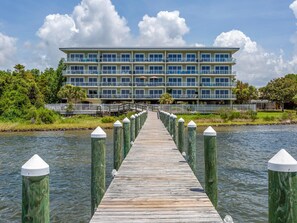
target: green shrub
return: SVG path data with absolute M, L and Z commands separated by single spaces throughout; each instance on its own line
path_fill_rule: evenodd
M 57 118 L 57 116 L 55 112 L 51 110 L 44 108 L 40 108 L 38 109 L 37 110 L 37 120 L 40 119 L 41 123 L 47 124 L 51 124 L 55 122 Z
M 115 122 L 115 118 L 110 116 L 106 116 L 102 118 L 101 117 L 101 122 L 104 123 L 111 123 Z
M 265 121 L 274 121 L 275 119 L 275 117 L 273 116 L 264 116 L 263 119 Z
M 252 110 L 248 110 L 246 113 L 251 120 L 254 121 L 257 119 L 257 112 Z

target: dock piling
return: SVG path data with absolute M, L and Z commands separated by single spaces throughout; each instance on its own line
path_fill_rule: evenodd
M 196 128 L 197 126 L 195 122 L 191 121 L 190 121 L 187 126 L 188 128 L 188 162 L 194 173 L 196 176 L 196 152 L 197 148 L 196 143 Z
M 173 114 L 172 119 L 172 134 L 174 142 L 177 144 L 177 139 L 176 128 L 176 124 L 177 116 Z
M 133 114 L 130 118 L 130 128 L 131 134 L 130 132 L 131 142 L 133 142 L 135 141 L 135 117 Z
M 114 139 L 113 137 L 114 143 L 114 169 L 118 170 L 122 162 L 123 153 L 122 148 L 122 123 L 120 121 L 116 121 L 113 126 L 114 128 L 114 135 L 113 133 Z
M 106 178 L 106 172 L 105 174 L 106 166 L 106 133 L 99 127 L 97 127 L 91 134 L 91 216 L 93 215 L 101 201 L 103 197 L 106 190 L 106 184 L 105 186 Z
M 135 114 L 135 139 L 138 135 L 139 129 L 139 115 L 137 114 Z
M 22 223 L 33 222 L 42 222 L 49 223 L 50 221 L 49 191 L 49 165 L 41 158 L 36 154 L 28 160 L 21 168 L 22 182 Z
M 126 117 L 123 121 L 123 136 L 124 152 L 124 158 L 125 158 L 129 151 L 131 146 L 130 128 L 130 120 Z
M 182 118 L 181 117 L 178 121 L 178 148 L 180 152 L 180 153 L 184 152 L 184 119 Z
M 268 199 L 269 205 L 269 223 L 292 222 L 296 222 L 297 216 L 297 162 L 286 150 L 282 149 L 274 156 L 268 161 L 268 185 L 269 195 Z
M 217 155 L 216 136 L 217 134 L 215 130 L 210 126 L 204 131 L 203 135 L 204 137 L 204 149 L 205 171 L 205 191 L 215 208 L 217 207 L 218 199 L 218 185 L 217 164 Z

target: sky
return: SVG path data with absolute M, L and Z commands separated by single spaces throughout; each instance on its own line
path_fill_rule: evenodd
M 185 0 L 56 0 L 0 0 L 0 70 L 13 69 L 14 65 L 19 63 L 25 65 L 27 69 L 37 68 L 41 70 L 50 67 L 56 68 L 60 58 L 65 57 L 58 47 L 67 47 L 152 46 L 196 46 L 239 47 L 240 49 L 234 56 L 238 62 L 233 69 L 237 72 L 237 79 L 247 82 L 258 87 L 264 86 L 271 80 L 289 73 L 297 73 L 297 0 Z

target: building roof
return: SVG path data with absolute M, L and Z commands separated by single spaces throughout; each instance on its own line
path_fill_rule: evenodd
M 222 51 L 230 51 L 233 53 L 237 52 L 240 48 L 232 47 L 64 47 L 60 48 L 59 49 L 65 53 L 69 52 L 78 51 L 132 51 L 161 51 L 159 50 L 165 51 L 163 50 L 170 51 L 215 51 L 213 52 Z

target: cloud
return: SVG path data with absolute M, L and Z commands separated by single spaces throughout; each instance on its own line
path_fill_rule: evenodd
M 289 7 L 293 12 L 296 18 L 297 18 L 297 0 L 295 0 L 294 2 L 293 0 L 293 4 L 292 2 Z
M 170 12 L 166 11 L 160 11 L 156 17 L 151 17 L 147 15 L 144 16 L 142 21 L 140 21 L 138 25 L 140 34 L 139 39 L 139 44 L 143 45 L 164 46 L 182 46 L 186 44 L 183 37 L 188 31 L 189 33 L 189 28 L 187 27 L 185 19 L 180 17 L 179 11 L 174 11 Z
M 59 60 L 64 54 L 58 50 L 59 47 L 69 47 L 82 46 L 86 47 L 97 46 L 114 46 L 123 45 L 131 42 L 130 30 L 125 19 L 119 16 L 110 0 L 82 0 L 80 4 L 76 6 L 70 15 L 53 14 L 46 16 L 43 24 L 39 29 L 36 34 L 40 39 L 40 42 L 35 51 L 39 59 L 44 66 L 56 66 Z
M 262 47 L 241 31 L 237 30 L 232 30 L 228 32 L 224 32 L 217 36 L 214 42 L 214 46 L 229 47 L 238 47 L 241 49 L 234 55 L 237 59 L 237 65 L 234 67 L 237 72 L 237 79 L 244 81 L 257 86 L 262 86 L 266 85 L 269 80 L 282 76 L 287 73 L 294 71 L 295 65 L 294 61 L 285 61 L 284 56 L 282 50 L 278 55 L 266 51 Z
M 17 50 L 16 46 L 17 40 L 16 38 L 5 35 L 4 34 L 0 32 L 0 68 L 2 69 L 6 69 L 13 66 L 15 62 L 15 55 Z

